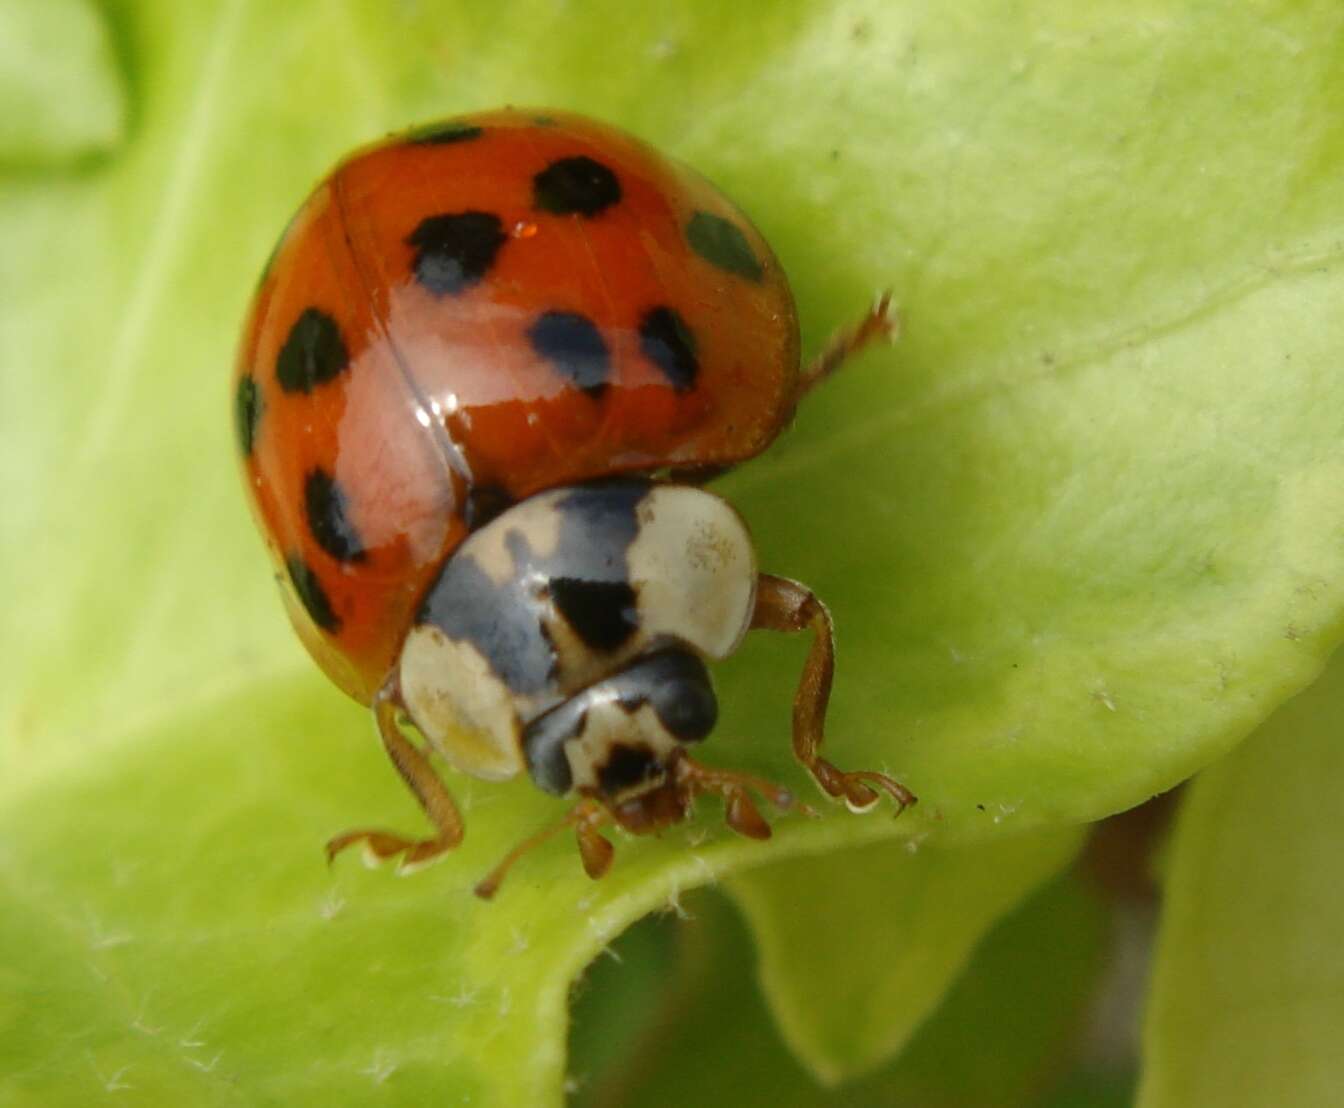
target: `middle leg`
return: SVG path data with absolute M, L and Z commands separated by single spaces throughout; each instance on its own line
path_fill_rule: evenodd
M 404 873 L 436 859 L 459 844 L 463 836 L 463 822 L 452 797 L 432 766 L 427 755 L 403 735 L 396 721 L 398 706 L 393 687 L 389 684 L 374 698 L 373 711 L 379 735 L 393 765 L 419 802 L 434 828 L 433 836 L 419 840 L 381 829 L 363 828 L 346 832 L 331 839 L 326 848 L 329 862 L 341 851 L 361 842 L 372 858 L 380 862 L 401 855 L 400 868 Z

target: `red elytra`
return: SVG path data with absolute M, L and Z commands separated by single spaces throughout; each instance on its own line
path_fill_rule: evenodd
M 351 155 L 320 183 L 290 223 L 257 290 L 237 361 L 234 392 L 246 487 L 284 586 L 290 618 L 311 655 L 343 690 L 367 704 L 385 679 L 426 586 L 476 522 L 534 492 L 611 475 L 731 466 L 763 451 L 790 419 L 800 390 L 797 316 L 786 279 L 769 246 L 741 212 L 701 176 L 615 128 L 571 114 L 504 110 L 465 117 L 378 143 Z M 543 315 L 554 321 L 567 368 L 541 353 L 533 336 Z M 645 322 L 660 308 L 664 343 L 651 349 Z M 694 377 L 676 371 L 690 353 Z

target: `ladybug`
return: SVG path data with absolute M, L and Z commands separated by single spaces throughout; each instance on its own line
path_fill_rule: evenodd
M 517 855 L 559 828 L 574 827 L 585 871 L 599 878 L 613 860 L 604 824 L 648 834 L 683 820 L 698 793 L 721 795 L 730 827 L 755 839 L 771 833 L 750 794 L 789 808 L 790 790 L 746 774 L 705 766 L 689 752 L 711 732 L 718 709 L 706 662 L 728 657 L 751 628 L 814 634 L 793 708 L 793 751 L 826 794 L 864 811 L 888 793 L 900 810 L 915 799 L 898 781 L 875 771 L 842 772 L 820 754 L 833 669 L 833 627 L 826 607 L 805 585 L 760 572 L 743 519 L 703 483 L 762 451 L 790 421 L 798 401 L 857 348 L 896 332 L 887 297 L 802 368 L 795 305 L 777 258 L 748 219 L 705 179 L 619 130 L 574 114 L 507 109 L 443 121 L 366 147 L 341 162 L 305 201 L 279 243 L 254 296 L 235 369 L 234 414 L 246 490 L 280 577 L 290 620 L 315 661 L 342 690 L 371 708 L 382 744 L 434 827 L 422 840 L 374 829 L 351 830 L 328 843 L 329 857 L 358 842 L 376 858 L 416 867 L 459 844 L 464 822 L 428 754 L 473 777 L 500 780 L 526 772 L 541 790 L 578 799 L 560 822 L 516 848 L 475 890 L 489 897 Z

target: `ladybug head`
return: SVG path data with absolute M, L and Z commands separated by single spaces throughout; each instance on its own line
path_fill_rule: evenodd
M 704 663 L 685 647 L 668 646 L 637 659 L 613 675 L 590 686 L 533 720 L 522 733 L 529 774 L 542 789 L 560 795 L 573 791 L 602 800 L 625 823 L 651 827 L 677 822 L 684 816 L 686 801 L 678 800 L 676 766 L 686 746 L 706 738 L 717 720 L 717 704 Z

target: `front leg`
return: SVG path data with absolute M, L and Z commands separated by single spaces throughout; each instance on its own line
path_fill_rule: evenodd
M 483 899 L 491 899 L 508 872 L 521 856 L 550 839 L 554 834 L 567 827 L 574 827 L 583 868 L 590 878 L 599 879 L 610 869 L 614 855 L 614 848 L 609 840 L 600 833 L 599 828 L 610 821 L 610 814 L 600 803 L 591 798 L 583 798 L 558 821 L 543 828 L 515 846 L 490 873 L 473 887 L 475 894 Z
M 905 787 L 887 775 L 873 771 L 842 771 L 820 756 L 820 750 L 824 737 L 824 724 L 834 672 L 834 629 L 828 609 L 809 589 L 795 581 L 762 573 L 758 579 L 757 595 L 751 628 L 794 633 L 812 629 L 814 636 L 795 697 L 793 711 L 793 746 L 796 757 L 809 770 L 825 794 L 844 800 L 853 811 L 868 811 L 879 800 L 878 788 L 888 793 L 896 802 L 900 811 L 917 800 Z
M 395 721 L 399 705 L 390 682 L 375 697 L 373 710 L 379 734 L 393 764 L 424 810 L 436 832 L 428 839 L 417 840 L 379 829 L 358 829 L 346 832 L 330 840 L 326 848 L 329 861 L 349 846 L 362 842 L 375 860 L 384 861 L 401 854 L 400 869 L 404 872 L 428 863 L 459 844 L 463 836 L 463 823 L 455 803 L 425 754 L 405 737 Z

